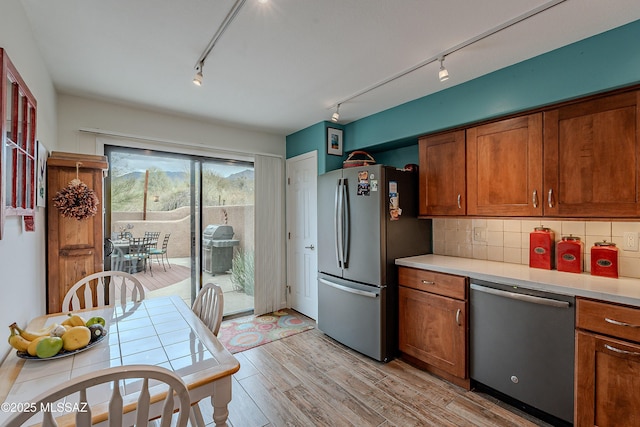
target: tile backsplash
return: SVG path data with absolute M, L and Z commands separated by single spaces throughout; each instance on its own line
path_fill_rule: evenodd
M 569 235 L 580 237 L 584 244 L 583 271 L 590 272 L 590 250 L 595 242 L 602 241 L 615 242 L 619 250 L 619 276 L 640 278 L 640 252 L 623 250 L 623 236 L 625 232 L 640 233 L 640 222 L 574 221 L 557 220 L 501 219 L 435 218 L 433 222 L 433 250 L 434 254 L 529 265 L 529 234 L 536 227 L 543 226 L 551 229 L 555 234 L 556 242 Z

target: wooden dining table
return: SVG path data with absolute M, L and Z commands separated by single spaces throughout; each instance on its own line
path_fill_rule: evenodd
M 107 333 L 104 339 L 90 348 L 67 356 L 48 359 L 32 360 L 20 358 L 13 349 L 0 366 L 0 426 L 22 405 L 31 402 L 39 395 L 51 388 L 72 378 L 109 367 L 142 364 L 158 365 L 169 369 L 180 375 L 189 391 L 192 404 L 209 397 L 214 408 L 213 419 L 216 426 L 226 426 L 232 390 L 232 375 L 240 369 L 239 361 L 225 348 L 182 299 L 175 295 L 144 300 L 138 303 L 129 303 L 125 306 L 115 305 L 76 312 L 86 320 L 94 316 L 105 317 Z M 28 330 L 37 330 L 53 323 L 60 323 L 68 317 L 66 313 L 44 315 L 31 321 L 28 326 Z M 105 424 L 107 407 L 100 403 L 93 412 L 93 425 Z M 72 420 L 69 415 L 60 413 L 61 426 Z M 152 404 L 151 413 L 159 413 L 162 401 Z M 125 394 L 135 394 L 135 387 L 128 391 L 125 383 Z M 103 393 L 106 404 L 111 393 Z M 158 389 L 158 395 L 167 391 Z

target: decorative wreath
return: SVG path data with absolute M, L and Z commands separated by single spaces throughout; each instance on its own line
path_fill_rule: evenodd
M 80 220 L 92 217 L 98 212 L 98 208 L 99 200 L 95 192 L 78 179 L 73 179 L 68 186 L 57 192 L 53 199 L 54 206 L 60 210 L 62 216 L 69 218 L 73 218 Z

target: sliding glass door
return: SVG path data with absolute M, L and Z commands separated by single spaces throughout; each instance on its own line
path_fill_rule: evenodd
M 135 275 L 145 287 L 147 298 L 169 294 L 181 296 L 190 305 L 202 284 L 212 282 L 220 285 L 224 292 L 226 315 L 253 310 L 253 253 L 254 171 L 251 163 L 105 145 L 105 154 L 109 157 L 110 172 L 106 181 L 105 202 L 105 217 L 107 244 L 105 269 L 122 269 Z M 127 255 L 131 238 L 150 236 L 150 248 L 146 259 L 133 262 Z

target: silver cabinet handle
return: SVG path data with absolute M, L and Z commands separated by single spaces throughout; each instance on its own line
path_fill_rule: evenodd
M 458 326 L 461 326 L 460 321 L 460 319 L 461 309 L 457 309 L 456 316 L 456 322 Z
M 461 209 L 461 194 L 458 194 L 457 197 L 457 205 L 458 209 Z
M 421 280 L 421 283 L 427 285 L 435 285 L 435 282 L 431 281 L 423 280 Z
M 314 248 L 315 248 L 313 244 L 309 245 L 311 246 L 305 246 L 305 248 L 309 249 L 314 250 Z
M 538 199 L 537 190 L 534 190 L 533 192 L 532 199 L 532 203 L 534 208 L 537 208 L 538 206 Z
M 609 318 L 605 318 L 604 320 L 609 323 L 612 324 L 619 326 L 622 326 L 634 328 L 640 328 L 640 325 L 629 324 L 629 323 L 619 321 Z
M 553 208 L 553 190 L 551 189 L 549 189 L 548 194 L 548 204 L 549 208 Z
M 609 350 L 617 353 L 622 354 L 636 356 L 640 356 L 640 353 L 636 352 L 628 351 L 619 349 L 611 346 L 607 344 L 605 344 L 604 347 Z

